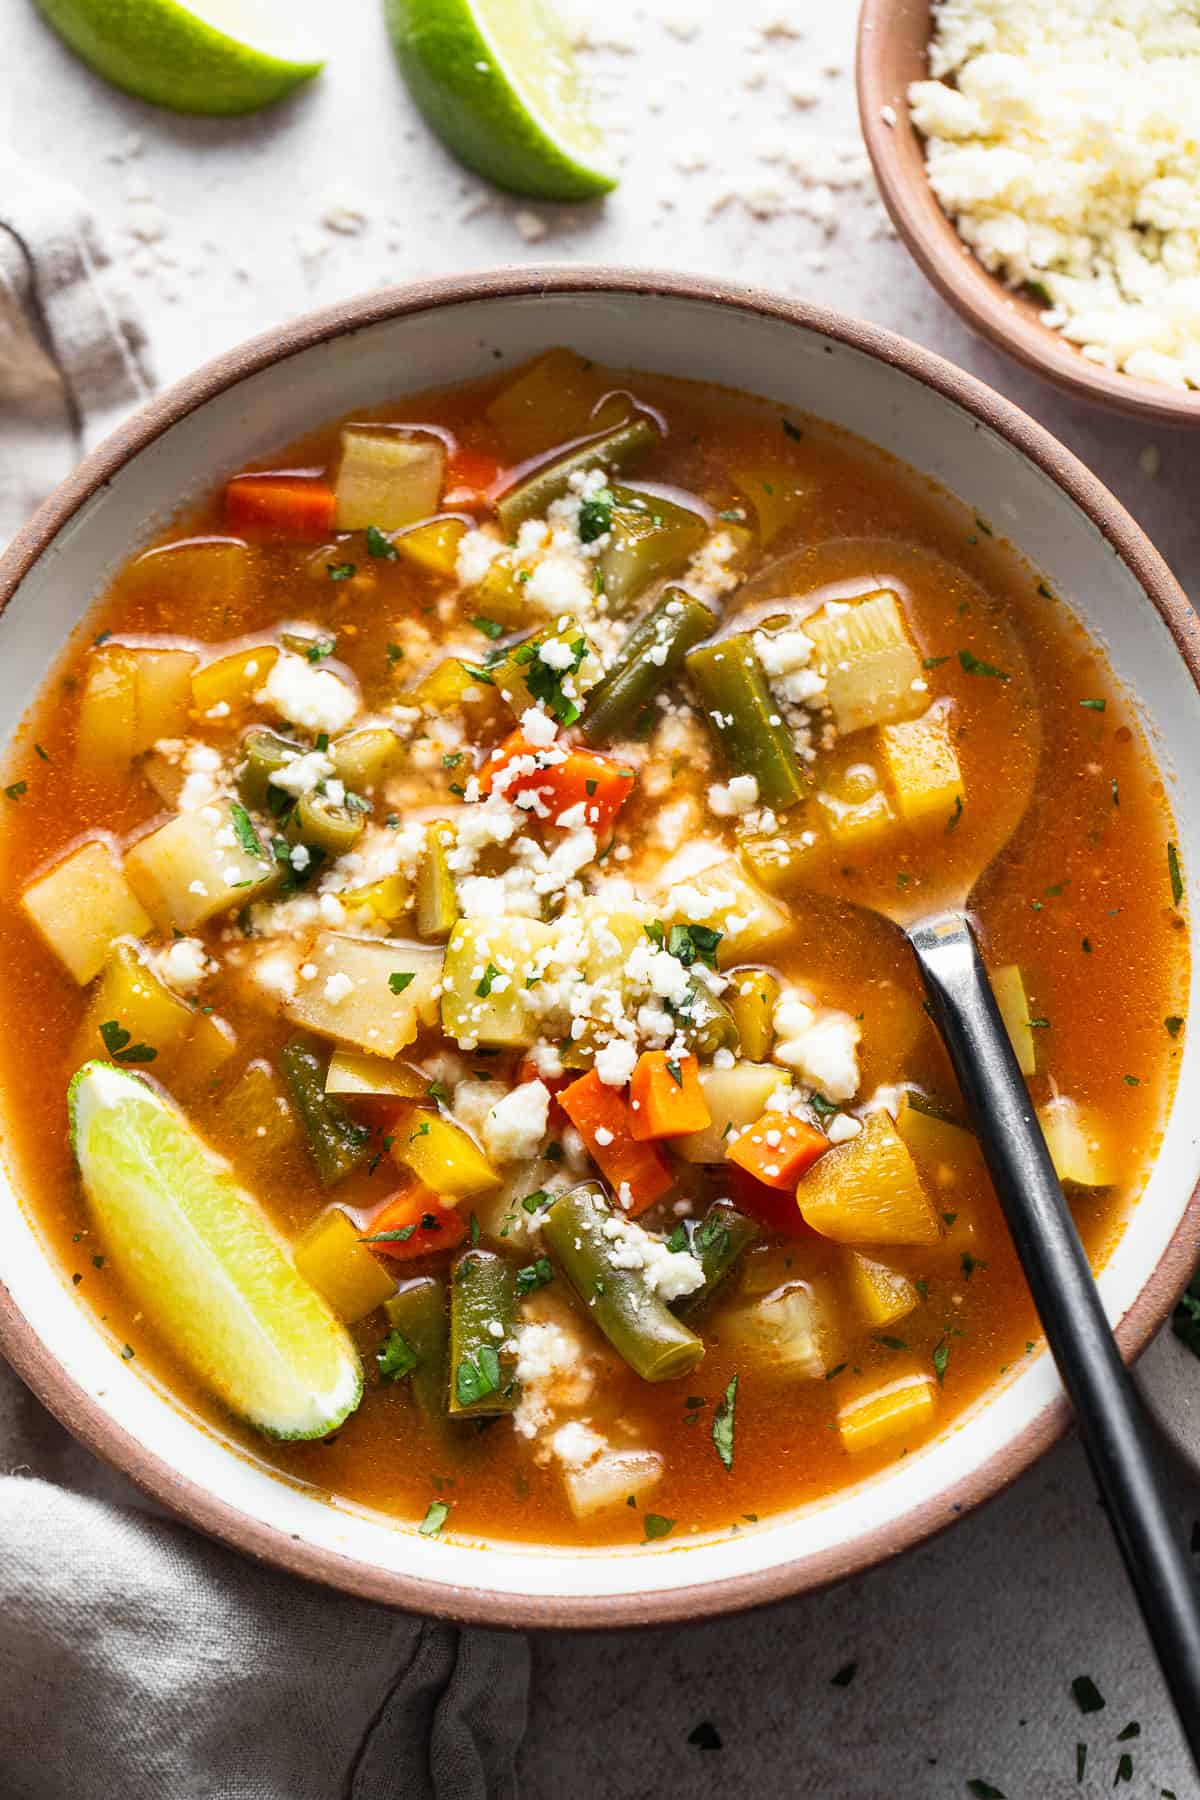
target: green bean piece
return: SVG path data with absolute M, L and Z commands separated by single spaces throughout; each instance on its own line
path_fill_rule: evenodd
M 679 671 L 686 652 L 712 632 L 717 618 L 706 606 L 677 588 L 668 588 L 654 607 L 631 630 L 608 673 L 589 694 L 580 728 L 583 738 L 592 745 L 609 742 L 631 731 L 640 712 Z
M 598 561 L 609 613 L 618 616 L 652 581 L 677 575 L 704 542 L 709 530 L 702 515 L 657 495 L 615 485 L 611 489 L 610 539 Z
M 784 810 L 804 799 L 808 785 L 788 730 L 754 651 L 749 634 L 739 634 L 693 650 L 686 656 L 686 668 L 699 697 L 704 717 L 732 773 L 754 776 L 760 801 L 775 811 Z
M 423 1411 L 431 1417 L 444 1417 L 447 1404 L 449 1326 L 445 1283 L 431 1275 L 406 1282 L 383 1306 L 390 1326 L 398 1331 L 418 1360 L 411 1376 L 413 1393 Z
M 687 1017 L 680 1016 L 680 1024 L 697 1056 L 703 1060 L 710 1061 L 719 1049 L 726 1049 L 737 1052 L 740 1046 L 740 1035 L 733 1013 L 723 1000 L 709 993 L 694 982 Z
M 334 801 L 316 788 L 300 796 L 285 825 L 285 835 L 291 843 L 317 847 L 329 857 L 338 857 L 353 849 L 364 832 L 367 814 L 365 810 Z
M 549 505 L 567 491 L 571 476 L 597 468 L 623 468 L 661 442 L 661 434 L 656 424 L 647 415 L 639 414 L 617 428 L 578 446 L 538 468 L 507 491 L 497 502 L 496 510 L 500 525 L 506 533 L 512 533 L 527 518 L 544 515 Z
M 336 776 L 349 788 L 360 792 L 374 787 L 389 771 L 399 756 L 402 746 L 396 733 L 387 727 L 368 726 L 347 733 L 331 742 L 328 753 L 333 762 Z
M 514 1354 L 504 1346 L 511 1343 L 516 1320 L 517 1301 L 515 1267 L 504 1258 L 489 1251 L 471 1249 L 458 1258 L 453 1269 L 450 1292 L 448 1405 L 451 1416 L 486 1417 L 512 1411 L 518 1398 Z
M 332 1186 L 351 1172 L 367 1156 L 369 1129 L 355 1122 L 339 1100 L 325 1092 L 326 1065 L 312 1040 L 297 1036 L 285 1043 L 280 1053 L 281 1070 L 298 1111 L 306 1138 L 323 1185 Z
M 254 729 L 246 735 L 241 746 L 245 759 L 237 775 L 238 791 L 246 806 L 262 811 L 267 809 L 273 796 L 284 802 L 288 797 L 282 788 L 271 789 L 270 777 L 304 754 L 302 746 L 286 739 L 267 729 Z
M 459 917 L 455 885 L 447 854 L 454 841 L 453 830 L 446 821 L 435 821 L 426 826 L 424 846 L 418 864 L 415 889 L 416 927 L 418 937 L 424 942 L 443 942 L 448 939 Z
M 600 1330 L 627 1364 L 646 1381 L 659 1382 L 682 1376 L 696 1367 L 704 1357 L 704 1345 L 648 1287 L 642 1271 L 618 1266 L 613 1240 L 605 1235 L 605 1223 L 615 1215 L 598 1184 L 586 1182 L 561 1196 L 546 1213 L 543 1237 Z
M 756 1242 L 761 1234 L 759 1225 L 725 1200 L 713 1204 L 692 1235 L 691 1250 L 701 1263 L 705 1277 L 704 1286 L 674 1302 L 674 1310 L 683 1319 L 700 1315 L 708 1306 L 717 1290 L 727 1279 L 744 1253 Z

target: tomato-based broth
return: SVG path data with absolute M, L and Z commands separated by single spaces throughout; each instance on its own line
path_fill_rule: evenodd
M 0 926 L 0 1046 L 8 1155 L 65 1276 L 126 1356 L 192 1411 L 294 1480 L 436 1532 L 591 1545 L 738 1528 L 871 1475 L 940 1433 L 1038 1346 L 1034 1313 L 903 936 L 866 905 L 934 909 L 986 868 L 970 904 L 1001 1008 L 1093 1263 L 1109 1253 L 1156 1151 L 1180 1053 L 1188 950 L 1169 804 L 1133 711 L 1080 623 L 980 518 L 889 458 L 821 422 L 702 385 L 603 369 L 556 350 L 515 373 L 355 414 L 224 483 L 121 570 L 35 704 L 6 770 Z

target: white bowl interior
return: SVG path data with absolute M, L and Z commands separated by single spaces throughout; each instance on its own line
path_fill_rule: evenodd
M 1138 702 L 1161 755 L 1160 721 L 1181 741 L 1180 722 L 1197 720 L 1198 696 L 1167 629 L 1096 525 L 1044 472 L 967 411 L 892 365 L 778 318 L 730 309 L 692 296 L 585 293 L 485 297 L 382 321 L 310 348 L 241 382 L 177 423 L 134 458 L 80 509 L 25 579 L 0 621 L 0 736 L 7 738 L 68 635 L 112 570 L 185 500 L 219 475 L 358 404 L 483 374 L 561 341 L 610 364 L 641 366 L 744 388 L 836 422 L 872 440 L 981 507 L 1085 617 Z M 431 1540 L 353 1508 L 333 1506 L 276 1478 L 188 1418 L 120 1358 L 77 1304 L 17 1198 L 11 1169 L 0 1185 L 0 1235 L 5 1283 L 31 1327 L 81 1389 L 130 1436 L 230 1507 L 297 1539 L 380 1569 L 479 1593 L 533 1597 L 639 1595 L 651 1608 L 655 1592 L 751 1574 L 849 1546 L 866 1533 L 937 1501 L 955 1485 L 1013 1442 L 1060 1392 L 1050 1359 L 1042 1354 L 934 1444 L 839 1497 L 732 1535 L 597 1553 Z M 1114 1321 L 1124 1315 L 1168 1245 L 1200 1174 L 1198 1125 L 1177 1098 L 1151 1182 L 1101 1280 L 1104 1302 Z M 1184 865 L 1200 868 L 1200 758 L 1167 770 Z M 1178 1094 L 1194 1090 L 1200 1034 L 1188 1035 Z

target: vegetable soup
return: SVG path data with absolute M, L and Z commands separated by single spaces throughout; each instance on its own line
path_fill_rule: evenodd
M 723 389 L 598 367 L 562 348 L 495 378 L 357 413 L 227 480 L 121 570 L 29 713 L 1 799 L 0 1036 L 8 1152 L 65 1278 L 146 1378 L 288 1478 L 436 1533 L 590 1546 L 739 1529 L 863 1479 L 942 1432 L 1039 1346 L 1034 1312 L 903 936 L 859 903 L 900 892 L 919 909 L 992 852 L 997 824 L 1036 769 L 1030 808 L 970 903 L 999 1004 L 1093 1263 L 1104 1262 L 1153 1160 L 1176 1076 L 1188 974 L 1183 881 L 1167 800 L 1133 711 L 1083 627 L 978 515 L 875 449 L 819 421 Z

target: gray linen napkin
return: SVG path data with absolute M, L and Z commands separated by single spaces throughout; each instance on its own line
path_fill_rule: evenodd
M 4 1800 L 403 1800 L 513 1800 L 515 1755 L 525 1724 L 529 1650 L 521 1637 L 458 1629 L 325 1592 L 256 1566 L 164 1517 L 72 1440 L 0 1362 L 0 1793 Z M 51 487 L 150 388 L 141 326 L 113 280 L 82 198 L 0 150 L 0 543 Z

